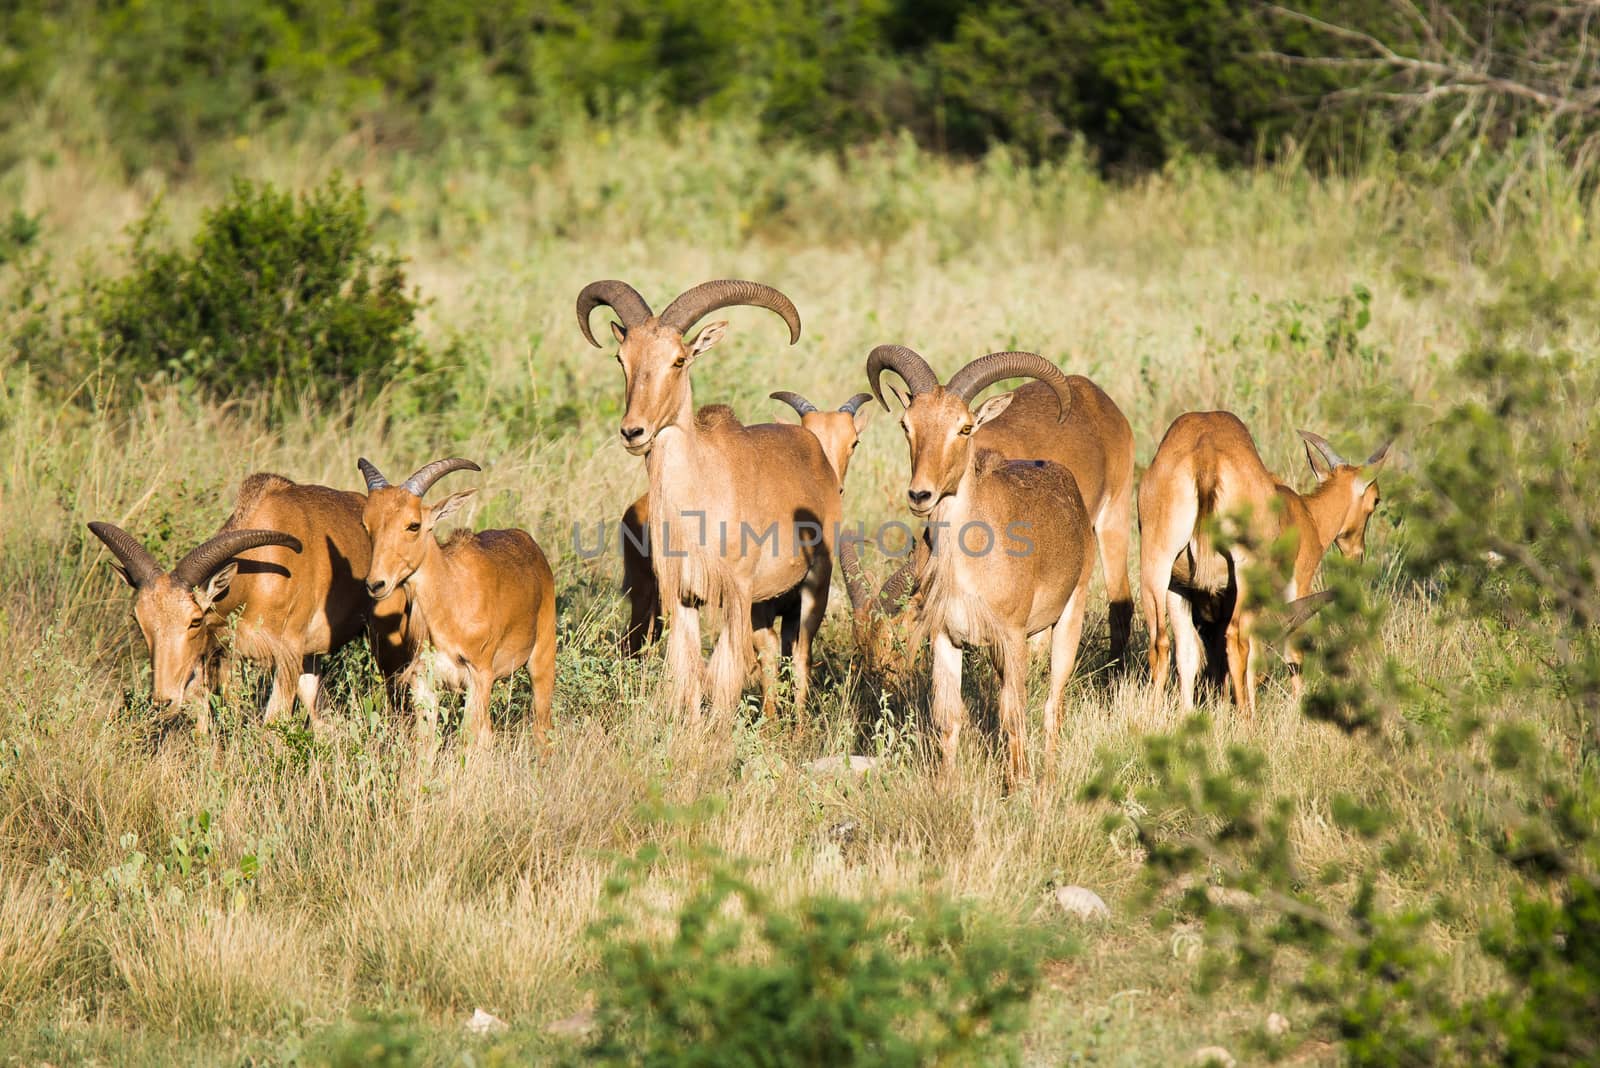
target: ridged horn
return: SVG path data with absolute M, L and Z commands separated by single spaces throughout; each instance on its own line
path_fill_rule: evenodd
M 616 313 L 624 329 L 628 330 L 649 318 L 652 313 L 648 304 L 634 288 L 625 282 L 614 279 L 593 281 L 584 287 L 578 295 L 576 309 L 580 328 L 587 341 L 594 347 L 602 347 L 592 333 L 590 322 L 591 313 L 597 306 L 611 307 Z
M 358 459 L 358 467 L 365 480 L 368 492 L 389 487 L 390 483 L 376 466 L 364 457 Z
M 777 391 L 769 394 L 769 398 L 788 404 L 801 416 L 819 411 L 815 405 L 801 395 L 790 391 Z
M 1066 375 L 1052 363 L 1036 353 L 1017 351 L 1006 351 L 987 354 L 969 363 L 953 375 L 947 384 L 948 389 L 958 394 L 970 405 L 982 390 L 1000 380 L 1017 377 L 1032 377 L 1044 382 L 1052 388 L 1058 401 L 1058 422 L 1065 421 L 1072 403 L 1072 396 Z
M 869 355 L 866 366 L 866 373 L 873 396 L 888 410 L 881 387 L 881 375 L 885 370 L 892 371 L 904 381 L 913 396 L 932 390 L 939 385 L 937 375 L 922 356 L 906 346 L 889 344 L 876 346 Z
M 216 571 L 241 552 L 267 545 L 282 545 L 298 553 L 302 548 L 301 542 L 293 536 L 277 531 L 257 529 L 223 531 L 189 552 L 174 568 L 172 574 L 174 581 L 184 587 L 196 588 L 210 578 Z
M 137 589 L 162 574 L 162 569 L 153 556 L 129 533 L 113 524 L 97 521 L 88 523 L 88 528 L 99 538 L 118 560 L 129 583 Z
M 452 457 L 431 462 L 414 472 L 401 486 L 420 498 L 443 476 L 457 470 L 481 471 L 480 467 L 472 461 L 457 457 Z
M 797 343 L 802 332 L 799 314 L 793 303 L 777 289 L 763 284 L 742 280 L 724 279 L 704 282 L 679 295 L 658 317 L 661 323 L 683 333 L 712 311 L 731 306 L 749 306 L 765 308 L 778 314 L 789 327 L 791 345 Z
M 857 393 L 837 409 L 838 411 L 852 416 L 856 415 L 862 405 L 873 400 L 873 396 L 868 393 Z
M 892 618 L 900 613 L 905 607 L 904 602 L 915 585 L 915 564 L 913 560 L 908 560 L 884 583 L 879 594 L 879 610 L 886 616 Z
M 1327 440 L 1319 435 L 1305 430 L 1296 430 L 1306 443 L 1314 447 L 1331 466 L 1339 466 L 1347 463 L 1333 448 Z
M 872 596 L 862 566 L 857 548 L 863 539 L 856 533 L 851 531 L 840 538 L 837 548 L 838 556 L 853 614 L 859 616 L 872 607 Z
M 1334 595 L 1332 591 L 1322 591 L 1298 598 L 1290 602 L 1286 608 L 1283 621 L 1284 633 L 1291 633 L 1305 624 L 1322 608 L 1333 601 Z

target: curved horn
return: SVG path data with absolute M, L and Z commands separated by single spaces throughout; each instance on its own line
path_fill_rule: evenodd
M 790 344 L 795 344 L 800 337 L 801 325 L 799 314 L 792 302 L 776 288 L 749 281 L 724 279 L 704 282 L 681 294 L 658 316 L 661 323 L 683 333 L 710 312 L 729 306 L 751 306 L 769 309 L 783 318 L 790 331 Z
M 162 570 L 156 560 L 131 534 L 112 524 L 98 521 L 89 523 L 88 527 L 105 545 L 120 562 L 122 571 L 130 584 L 137 589 L 161 574 Z
M 1319 435 L 1305 430 L 1296 430 L 1306 443 L 1317 449 L 1331 466 L 1338 466 L 1348 464 L 1333 448 L 1327 440 Z
M 1064 421 L 1072 404 L 1072 396 L 1066 375 L 1050 361 L 1035 353 L 1018 351 L 994 352 L 974 360 L 953 374 L 946 387 L 961 396 L 969 405 L 982 390 L 1000 380 L 1016 377 L 1031 377 L 1041 380 L 1051 387 L 1058 401 L 1058 422 Z
M 818 411 L 815 405 L 800 394 L 789 391 L 777 391 L 769 394 L 769 398 L 788 404 L 800 415 L 810 414 Z
M 369 493 L 378 489 L 387 488 L 391 485 L 375 465 L 363 457 L 358 460 L 358 467 L 364 478 Z
M 937 376 L 922 356 L 908 347 L 899 345 L 879 345 L 872 350 L 867 360 L 866 371 L 873 396 L 888 410 L 881 388 L 881 376 L 884 370 L 892 371 L 904 381 L 914 396 L 936 388 L 939 384 Z
M 840 538 L 837 548 L 839 561 L 853 613 L 858 616 L 871 609 L 872 600 L 869 587 L 864 574 L 857 549 L 862 540 L 856 532 L 849 532 Z
M 620 280 L 608 279 L 592 282 L 583 288 L 577 298 L 577 316 L 582 333 L 593 347 L 602 347 L 591 332 L 590 315 L 595 308 L 601 305 L 612 308 L 616 313 L 625 331 L 650 317 L 652 313 L 648 304 L 632 286 Z
M 914 589 L 916 576 L 914 560 L 907 560 L 883 585 L 879 594 L 879 610 L 891 618 L 897 615 L 904 609 L 907 596 Z
M 836 410 L 854 416 L 862 405 L 874 399 L 870 393 L 857 393 Z
M 302 548 L 301 542 L 293 536 L 277 531 L 253 529 L 224 531 L 198 546 L 184 557 L 173 569 L 172 578 L 183 587 L 195 588 L 210 578 L 212 574 L 241 552 L 266 545 L 278 545 L 285 546 L 298 553 Z
M 453 457 L 430 462 L 415 472 L 401 485 L 415 496 L 421 497 L 443 476 L 457 470 L 481 471 L 480 467 L 472 461 L 457 457 Z
M 1305 624 L 1322 608 L 1334 600 L 1334 593 L 1330 591 L 1322 591 L 1292 600 L 1287 606 L 1283 625 L 1285 634 L 1293 632 Z

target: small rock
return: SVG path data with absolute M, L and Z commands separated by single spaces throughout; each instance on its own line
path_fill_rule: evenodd
M 1218 1046 L 1209 1046 L 1197 1049 L 1192 1060 L 1196 1065 L 1207 1066 L 1220 1066 L 1220 1068 L 1234 1068 L 1236 1060 L 1225 1048 Z
M 475 1008 L 474 1013 L 465 1024 L 465 1028 L 468 1033 L 476 1035 L 484 1035 L 497 1034 L 507 1030 L 508 1025 L 502 1020 L 480 1008 Z
M 1274 1037 L 1281 1037 L 1290 1030 L 1290 1023 L 1285 1016 L 1277 1012 L 1273 1012 L 1268 1015 L 1265 1025 L 1265 1029 L 1268 1035 Z
M 877 767 L 880 758 L 855 755 L 835 755 L 824 757 L 804 763 L 800 766 L 809 773 L 821 775 L 843 773 L 862 774 Z
M 590 1033 L 596 1025 L 594 1008 L 586 1008 L 570 1016 L 548 1023 L 544 1029 L 546 1033 L 555 1036 L 573 1038 L 581 1037 Z
M 1058 903 L 1068 914 L 1087 920 L 1108 918 L 1110 914 L 1108 906 L 1095 892 L 1081 886 L 1068 886 L 1057 889 L 1055 896 Z

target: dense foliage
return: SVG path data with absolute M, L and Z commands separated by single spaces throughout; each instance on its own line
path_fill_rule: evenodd
M 908 0 L 741 0 L 709 10 L 683 0 L 517 0 L 509 5 L 460 0 L 308 5 L 292 0 L 245 4 L 9 0 L 0 7 L 0 106 L 13 117 L 27 113 L 74 62 L 89 71 L 112 138 L 133 165 L 186 166 L 206 144 L 280 121 L 329 120 L 366 127 L 386 141 L 503 141 L 488 135 L 512 129 L 546 150 L 564 114 L 627 120 L 647 109 L 759 115 L 767 130 L 841 147 L 903 129 L 937 149 L 976 154 L 998 142 L 1015 146 L 1036 159 L 1060 155 L 1081 139 L 1109 167 L 1145 167 L 1197 152 L 1233 162 L 1279 151 L 1291 133 L 1323 157 L 1364 151 L 1375 142 L 1449 139 L 1467 131 L 1512 137 L 1547 119 L 1592 132 L 1596 104 L 1583 24 L 1562 11 L 1454 2 L 1409 11 L 1370 0 L 1317 0 L 1285 6 L 1217 0 L 942 0 L 932 5 Z

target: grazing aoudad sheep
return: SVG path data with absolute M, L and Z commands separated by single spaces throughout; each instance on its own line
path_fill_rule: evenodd
M 585 338 L 598 348 L 588 320 L 595 307 L 608 306 L 618 317 L 611 325 L 625 379 L 626 406 L 619 429 L 623 447 L 646 463 L 652 568 L 669 621 L 667 658 L 673 705 L 690 718 L 698 718 L 707 688 L 714 711 L 735 707 L 755 652 L 751 616 L 752 606 L 793 593 L 798 597 L 798 631 L 793 651 L 794 699 L 797 720 L 803 716 L 809 683 L 811 639 L 822 621 L 832 569 L 833 540 L 840 521 L 839 480 L 817 435 L 796 424 L 743 425 L 727 407 L 715 405 L 694 409 L 690 367 L 725 335 L 728 323 L 715 320 L 689 339 L 686 334 L 712 311 L 738 305 L 770 309 L 784 319 L 793 345 L 800 337 L 800 318 L 791 300 L 770 286 L 738 279 L 704 282 L 678 296 L 657 316 L 634 288 L 614 279 L 586 285 L 577 299 L 577 317 Z M 706 608 L 720 614 L 722 625 L 707 673 L 701 650 L 701 615 Z
M 257 473 L 242 483 L 233 512 L 218 532 L 166 573 L 133 534 L 109 523 L 93 522 L 88 527 L 115 555 L 113 566 L 136 592 L 134 610 L 152 660 L 154 701 L 175 709 L 192 707 L 198 733 L 210 731 L 209 692 L 216 683 L 223 636 L 232 630 L 231 654 L 270 667 L 273 679 L 265 715 L 270 724 L 292 708 L 298 695 L 314 728 L 320 727 L 318 659 L 367 631 L 379 666 L 387 674 L 398 672 L 409 655 L 405 645 L 403 600 L 378 610 L 365 590 L 370 547 L 361 523 L 362 495 L 318 485 L 298 484 L 277 474 Z
M 1059 422 L 1070 418 L 1075 396 L 1066 375 L 1038 354 L 1014 351 L 991 353 L 964 366 L 943 386 L 922 356 L 901 345 L 881 345 L 872 351 L 865 366 L 869 384 L 882 403 L 881 374 L 889 370 L 906 382 L 910 394 L 889 387 L 903 409 L 901 420 L 912 460 L 906 500 L 912 514 L 928 524 L 917 572 L 922 627 L 931 638 L 933 719 L 947 768 L 953 765 L 966 712 L 961 697 L 962 650 L 968 647 L 989 647 L 998 665 L 1001 685 L 999 720 L 1008 745 L 1007 776 L 1013 783 L 1026 776 L 1026 685 L 1029 636 L 1050 631 L 1050 685 L 1044 712 L 1046 762 L 1053 762 L 1061 698 L 1080 644 L 1095 539 L 1092 521 L 1070 470 L 1053 460 L 1015 459 L 977 445 L 976 431 L 1012 406 L 1021 390 L 992 396 L 975 410 L 971 406 L 984 388 L 1008 378 L 1038 378 L 1057 400 Z
M 1158 694 L 1165 687 L 1171 659 L 1175 653 L 1183 707 L 1193 708 L 1196 682 L 1204 659 L 1197 619 L 1217 619 L 1226 627 L 1221 642 L 1235 703 L 1252 716 L 1256 706 L 1257 609 L 1248 589 L 1247 574 L 1253 563 L 1263 562 L 1272 543 L 1287 535 L 1294 539 L 1292 569 L 1275 597 L 1285 604 L 1286 627 L 1291 630 L 1320 600 L 1309 592 L 1326 551 L 1334 544 L 1353 559 L 1363 555 L 1367 525 L 1379 499 L 1377 479 L 1388 455 L 1388 442 L 1359 465 L 1344 461 L 1321 436 L 1300 430 L 1318 487 L 1304 496 L 1278 480 L 1267 469 L 1246 426 L 1231 412 L 1184 413 L 1167 430 L 1139 487 L 1141 601 L 1151 636 L 1149 656 L 1152 678 Z M 1291 641 L 1285 650 L 1296 700 L 1301 696 L 1300 653 Z M 1217 544 L 1212 530 L 1221 523 L 1232 526 L 1226 545 Z
M 630 618 L 624 648 L 634 657 L 658 637 L 662 608 L 649 554 L 649 496 L 647 492 L 632 503 L 621 519 L 621 545 L 624 573 L 622 592 L 629 602 Z M 850 460 L 876 408 L 867 406 L 872 399 L 871 394 L 859 393 L 834 410 L 821 410 L 799 393 L 778 390 L 769 396 L 791 406 L 800 417 L 801 425 L 817 437 L 835 473 L 841 495 Z M 776 709 L 777 673 L 780 656 L 791 655 L 799 636 L 801 617 L 799 593 L 792 591 L 777 600 L 753 605 L 752 624 L 757 656 L 762 670 L 763 715 L 771 715 Z
M 365 457 L 357 462 L 368 489 L 362 521 L 371 539 L 372 562 L 366 590 L 379 603 L 403 590 L 414 657 L 407 671 L 417 715 L 418 745 L 427 754 L 436 746 L 439 688 L 466 691 L 462 733 L 470 743 L 487 744 L 492 737 L 489 709 L 493 684 L 526 666 L 532 681 L 533 729 L 538 742 L 545 745 L 551 725 L 556 656 L 556 603 L 554 577 L 545 554 L 529 533 L 521 529 L 457 530 L 442 544 L 435 535 L 436 524 L 456 511 L 475 491 L 460 491 L 430 506 L 422 497 L 443 476 L 456 470 L 481 470 L 475 463 L 456 457 L 429 462 L 398 485 L 392 485 Z

